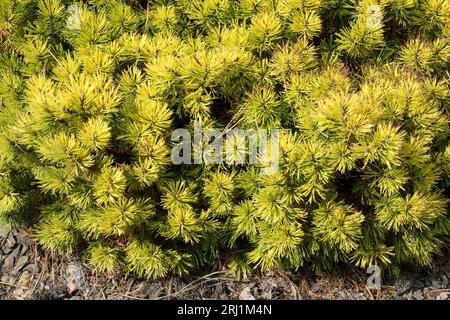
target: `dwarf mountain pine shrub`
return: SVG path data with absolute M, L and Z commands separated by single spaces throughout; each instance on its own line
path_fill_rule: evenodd
M 446 0 L 171 0 L 143 1 L 0 0 L 0 223 L 12 226 L 33 223 L 37 240 L 46 248 L 66 251 L 83 247 L 87 259 L 100 270 L 111 271 L 119 268 L 150 278 L 185 272 L 222 259 L 238 277 L 245 277 L 257 269 L 295 269 L 305 265 L 321 270 L 342 262 L 362 267 L 374 264 L 394 270 L 403 263 L 426 265 L 449 244 L 450 221 L 448 210 L 450 175 L 449 117 L 450 113 L 450 2 Z M 177 165 L 171 162 L 172 132 L 176 127 L 193 131 L 195 120 L 205 128 L 280 129 L 278 171 L 270 176 L 260 174 L 264 160 L 255 165 L 234 163 Z

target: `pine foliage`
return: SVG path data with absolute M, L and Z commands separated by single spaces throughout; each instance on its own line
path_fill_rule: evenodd
M 99 270 L 111 272 L 120 268 L 151 279 L 174 273 L 181 274 L 222 259 L 238 277 L 247 277 L 256 269 L 296 269 L 305 265 L 321 270 L 337 263 L 350 263 L 363 268 L 375 264 L 392 269 L 404 263 L 427 265 L 449 244 L 450 218 L 448 211 L 450 180 L 450 91 L 450 1 L 444 0 L 189 0 L 134 1 L 0 0 L 0 223 L 12 226 L 35 223 L 35 236 L 45 248 L 67 251 L 84 247 L 87 260 Z M 185 128 L 192 133 L 194 121 L 200 121 L 205 128 L 281 129 L 279 171 L 272 175 L 260 175 L 264 159 L 257 165 L 206 164 L 174 165 L 170 158 L 172 129 Z M 239 163 L 234 153 L 224 156 Z

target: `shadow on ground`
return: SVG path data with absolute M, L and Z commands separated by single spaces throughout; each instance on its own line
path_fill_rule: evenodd
M 366 284 L 367 275 L 362 272 L 342 267 L 327 273 L 316 273 L 306 270 L 294 273 L 277 271 L 256 275 L 245 281 L 237 281 L 227 270 L 205 271 L 185 277 L 169 277 L 165 279 L 149 281 L 119 274 L 108 275 L 94 271 L 76 255 L 64 255 L 42 250 L 29 235 L 29 230 L 9 231 L 0 230 L 0 299 L 69 299 L 73 300 L 94 299 L 239 299 L 247 300 L 260 299 L 347 299 L 356 300 L 379 299 L 409 299 L 418 300 L 431 299 L 446 300 L 450 299 L 449 279 L 450 275 L 450 256 L 439 260 L 433 268 L 425 268 L 404 270 L 399 276 L 384 276 L 380 290 L 369 289 Z

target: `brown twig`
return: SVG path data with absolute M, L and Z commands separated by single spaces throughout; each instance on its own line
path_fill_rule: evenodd
M 29 300 L 36 290 L 38 285 L 39 284 L 42 277 L 44 273 L 43 269 L 40 273 L 40 274 L 32 290 L 28 295 L 26 299 L 27 300 Z

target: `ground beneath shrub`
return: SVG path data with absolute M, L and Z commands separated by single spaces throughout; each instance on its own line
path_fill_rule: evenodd
M 296 272 L 274 272 L 256 275 L 245 281 L 238 281 L 225 270 L 218 268 L 184 277 L 169 277 L 165 279 L 152 281 L 139 279 L 121 274 L 110 275 L 97 272 L 84 263 L 79 254 L 63 255 L 44 250 L 33 241 L 28 230 L 16 230 L 10 232 L 0 229 L 0 299 L 68 299 L 72 300 L 95 299 L 259 299 L 350 299 L 355 300 L 378 299 L 412 299 L 416 300 L 431 299 L 446 300 L 450 299 L 450 257 L 438 260 L 433 268 L 427 268 L 404 270 L 399 276 L 393 277 L 384 276 L 380 290 L 369 289 L 366 285 L 367 274 L 340 266 L 331 272 L 318 274 L 307 270 Z

